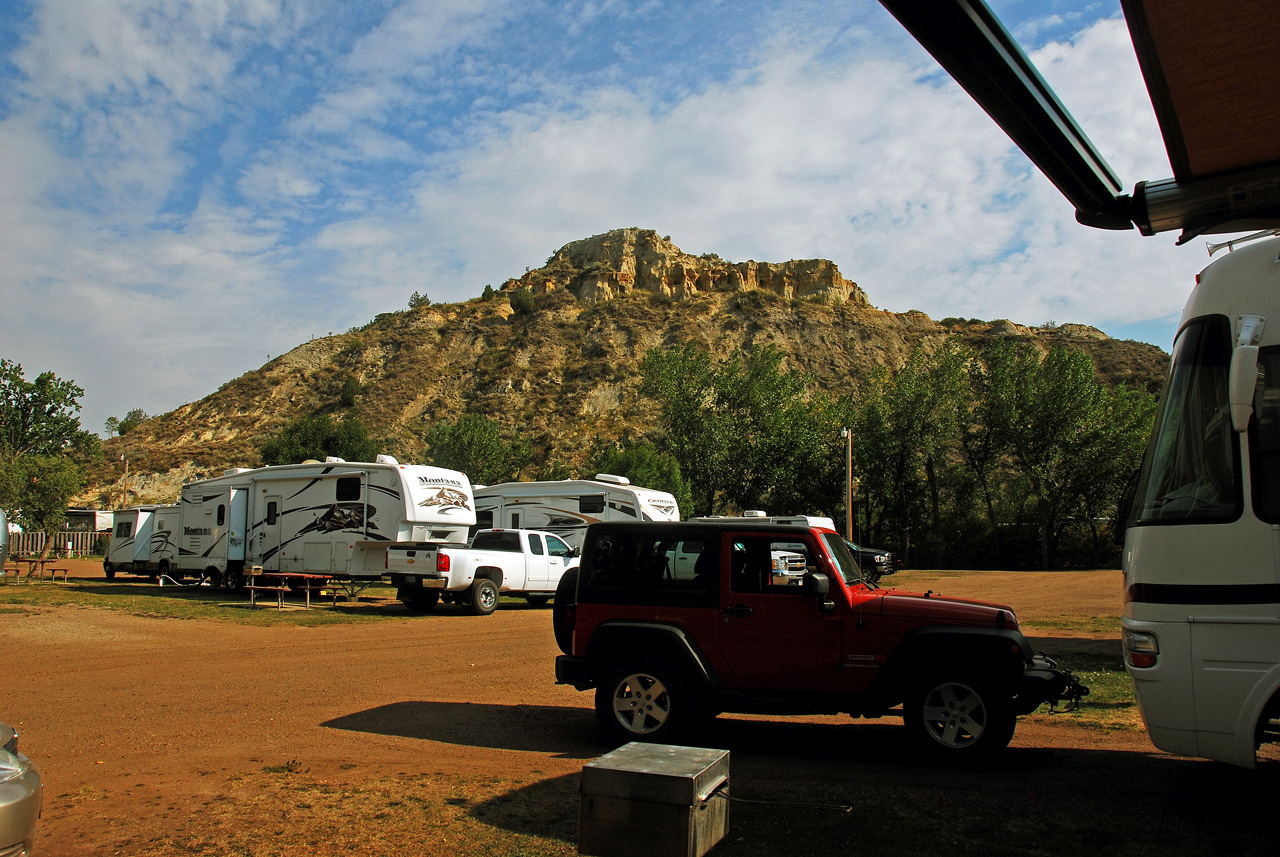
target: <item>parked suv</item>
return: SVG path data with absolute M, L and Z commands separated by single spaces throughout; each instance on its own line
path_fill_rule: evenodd
M 845 541 L 835 531 L 819 527 L 735 523 L 611 523 L 591 525 L 585 535 L 581 566 L 562 577 L 553 612 L 557 640 L 564 654 L 556 659 L 556 682 L 593 691 L 600 723 L 620 741 L 642 740 L 668 743 L 689 728 L 722 712 L 791 714 L 842 713 L 871 718 L 900 713 L 915 740 L 930 750 L 968 756 L 1004 748 L 1012 737 L 1016 718 L 1047 702 L 1078 701 L 1087 691 L 1071 673 L 1032 651 L 1008 606 L 881 589 L 864 579 Z M 778 552 L 797 555 L 804 563 L 799 586 L 774 570 Z

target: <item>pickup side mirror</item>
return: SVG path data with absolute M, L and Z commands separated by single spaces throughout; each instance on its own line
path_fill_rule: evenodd
M 836 604 L 829 598 L 830 588 L 830 581 L 826 574 L 821 572 L 807 572 L 803 578 L 803 591 L 805 596 L 819 598 L 819 608 L 824 612 L 833 612 Z

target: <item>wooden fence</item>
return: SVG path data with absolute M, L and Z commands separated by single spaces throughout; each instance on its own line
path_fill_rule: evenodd
M 107 541 L 107 534 L 83 531 L 60 531 L 54 535 L 54 544 L 50 555 L 80 557 L 103 554 Z M 11 556 L 21 556 L 38 555 L 44 550 L 45 536 L 44 532 L 24 533 L 10 533 L 10 544 L 9 551 Z

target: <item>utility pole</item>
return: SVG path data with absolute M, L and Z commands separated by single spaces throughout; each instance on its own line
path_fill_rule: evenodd
M 853 501 L 852 460 L 852 432 L 846 427 L 841 429 L 841 436 L 846 442 L 846 527 L 845 538 L 853 541 Z

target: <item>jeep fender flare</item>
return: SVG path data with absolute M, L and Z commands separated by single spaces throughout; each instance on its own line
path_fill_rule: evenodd
M 881 669 L 871 688 L 873 694 L 891 704 L 901 701 L 914 683 L 923 676 L 944 669 L 977 669 L 1004 685 L 1012 697 L 1018 686 L 1018 679 L 1034 654 L 1022 632 L 1012 629 L 984 628 L 960 626 L 926 626 L 913 629 L 902 638 Z
M 697 687 L 707 689 L 719 683 L 710 664 L 697 645 L 684 630 L 674 626 L 644 622 L 616 621 L 603 623 L 594 630 L 584 658 L 590 664 L 593 680 L 598 681 L 611 662 L 618 657 L 632 655 L 638 651 L 669 659 L 686 673 L 690 681 Z

